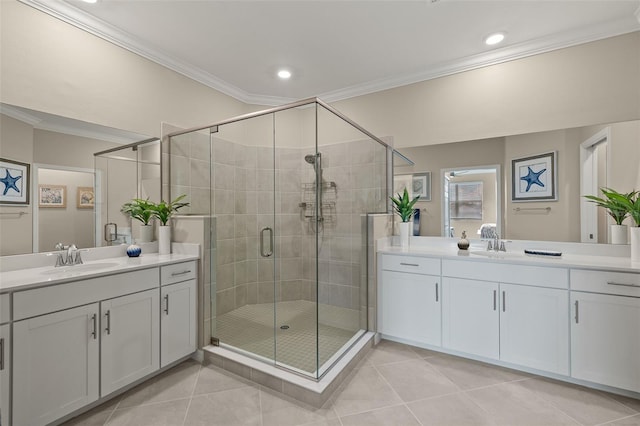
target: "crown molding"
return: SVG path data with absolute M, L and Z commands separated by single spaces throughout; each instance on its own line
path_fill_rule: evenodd
M 94 139 L 120 144 L 127 144 L 139 141 L 149 137 L 131 132 L 99 125 L 77 121 L 77 120 L 60 117 L 45 113 L 44 118 L 31 114 L 27 111 L 7 104 L 0 104 L 0 113 L 20 121 L 29 125 L 38 130 L 42 130 Z
M 577 33 L 555 35 L 538 39 L 534 41 L 492 50 L 474 56 L 442 63 L 425 71 L 367 82 L 332 91 L 314 95 L 328 102 L 333 102 L 446 76 L 519 59 L 640 30 L 640 7 L 635 12 L 636 20 L 622 19 L 586 28 Z M 150 48 L 131 35 L 62 1 L 50 0 L 19 0 L 19 1 L 141 56 L 242 102 L 247 104 L 275 106 L 293 102 L 296 99 L 249 93 L 201 69 L 181 61 L 159 50 Z
M 611 21 L 606 25 L 599 25 L 598 28 L 588 29 L 578 34 L 574 33 L 570 35 L 544 37 L 531 42 L 523 43 L 493 50 L 459 60 L 444 62 L 426 71 L 373 81 L 317 95 L 327 102 L 333 102 L 395 88 L 464 72 L 511 61 L 600 40 L 633 32 L 640 31 L 640 26 L 628 20 Z M 640 21 L 640 7 L 637 12 Z
M 0 104 L 0 113 L 7 116 L 30 125 L 34 127 L 43 120 L 39 118 L 19 109 L 6 104 Z

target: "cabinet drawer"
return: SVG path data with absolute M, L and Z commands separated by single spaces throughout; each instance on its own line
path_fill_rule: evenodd
M 464 260 L 443 260 L 442 271 L 444 276 L 507 283 L 538 286 L 543 287 L 567 289 L 569 283 L 567 269 L 524 265 L 508 264 L 499 264 L 492 262 L 487 262 Z
M 620 295 L 640 297 L 640 274 L 632 273 L 600 271 L 573 269 L 570 272 L 570 281 L 572 290 L 577 290 L 591 292 Z
M 181 263 L 163 266 L 161 268 L 161 285 L 165 285 L 185 281 L 196 278 L 197 266 L 196 261 L 190 261 Z
M 390 255 L 382 255 L 382 269 L 392 271 L 405 272 L 421 274 L 440 275 L 440 259 L 436 258 Z
M 6 323 L 10 321 L 10 314 L 11 316 L 10 307 L 10 294 L 0 294 L 0 324 Z
M 78 281 L 14 293 L 14 320 L 19 320 L 65 309 L 125 295 L 158 287 L 159 283 L 158 267 Z

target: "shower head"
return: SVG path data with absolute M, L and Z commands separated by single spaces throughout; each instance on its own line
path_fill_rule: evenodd
M 304 158 L 306 162 L 310 164 L 315 165 L 316 159 L 316 155 L 314 154 L 309 154 L 304 157 Z

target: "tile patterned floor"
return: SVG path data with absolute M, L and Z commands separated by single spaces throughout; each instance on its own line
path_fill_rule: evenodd
M 357 368 L 323 408 L 316 409 L 290 399 L 211 365 L 202 366 L 192 361 L 186 362 L 77 418 L 67 422 L 64 426 L 93 425 L 169 426 L 206 425 L 307 426 L 446 425 L 501 425 L 508 426 L 593 425 L 640 426 L 640 400 L 631 399 L 460 358 L 386 341 L 382 341 Z
M 333 319 L 342 315 L 346 318 L 343 322 L 344 328 L 334 327 L 318 321 L 317 306 L 314 302 L 299 300 L 293 301 L 278 302 L 275 308 L 273 303 L 255 304 L 246 305 L 217 317 L 217 336 L 221 342 L 261 356 L 273 360 L 275 351 L 277 362 L 312 374 L 318 369 L 317 360 L 321 366 L 350 340 L 358 329 L 346 320 L 348 316 L 347 309 L 334 308 L 331 314 Z M 287 329 L 276 328 L 276 338 L 274 343 L 274 311 L 278 326 L 287 326 Z M 316 355 L 316 345 L 319 349 Z

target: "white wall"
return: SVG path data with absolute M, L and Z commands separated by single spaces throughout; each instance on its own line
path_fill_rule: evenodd
M 249 108 L 243 103 L 88 33 L 14 0 L 5 0 L 0 3 L 0 36 L 2 45 L 0 51 L 0 100 L 6 103 L 152 136 L 160 136 L 160 123 L 164 121 L 187 128 L 210 123 L 247 112 Z
M 390 135 L 394 137 L 396 147 L 409 147 L 470 140 L 584 126 L 593 124 L 635 120 L 640 118 L 640 32 L 624 35 L 419 83 L 341 101 L 334 104 L 336 108 L 376 135 Z

